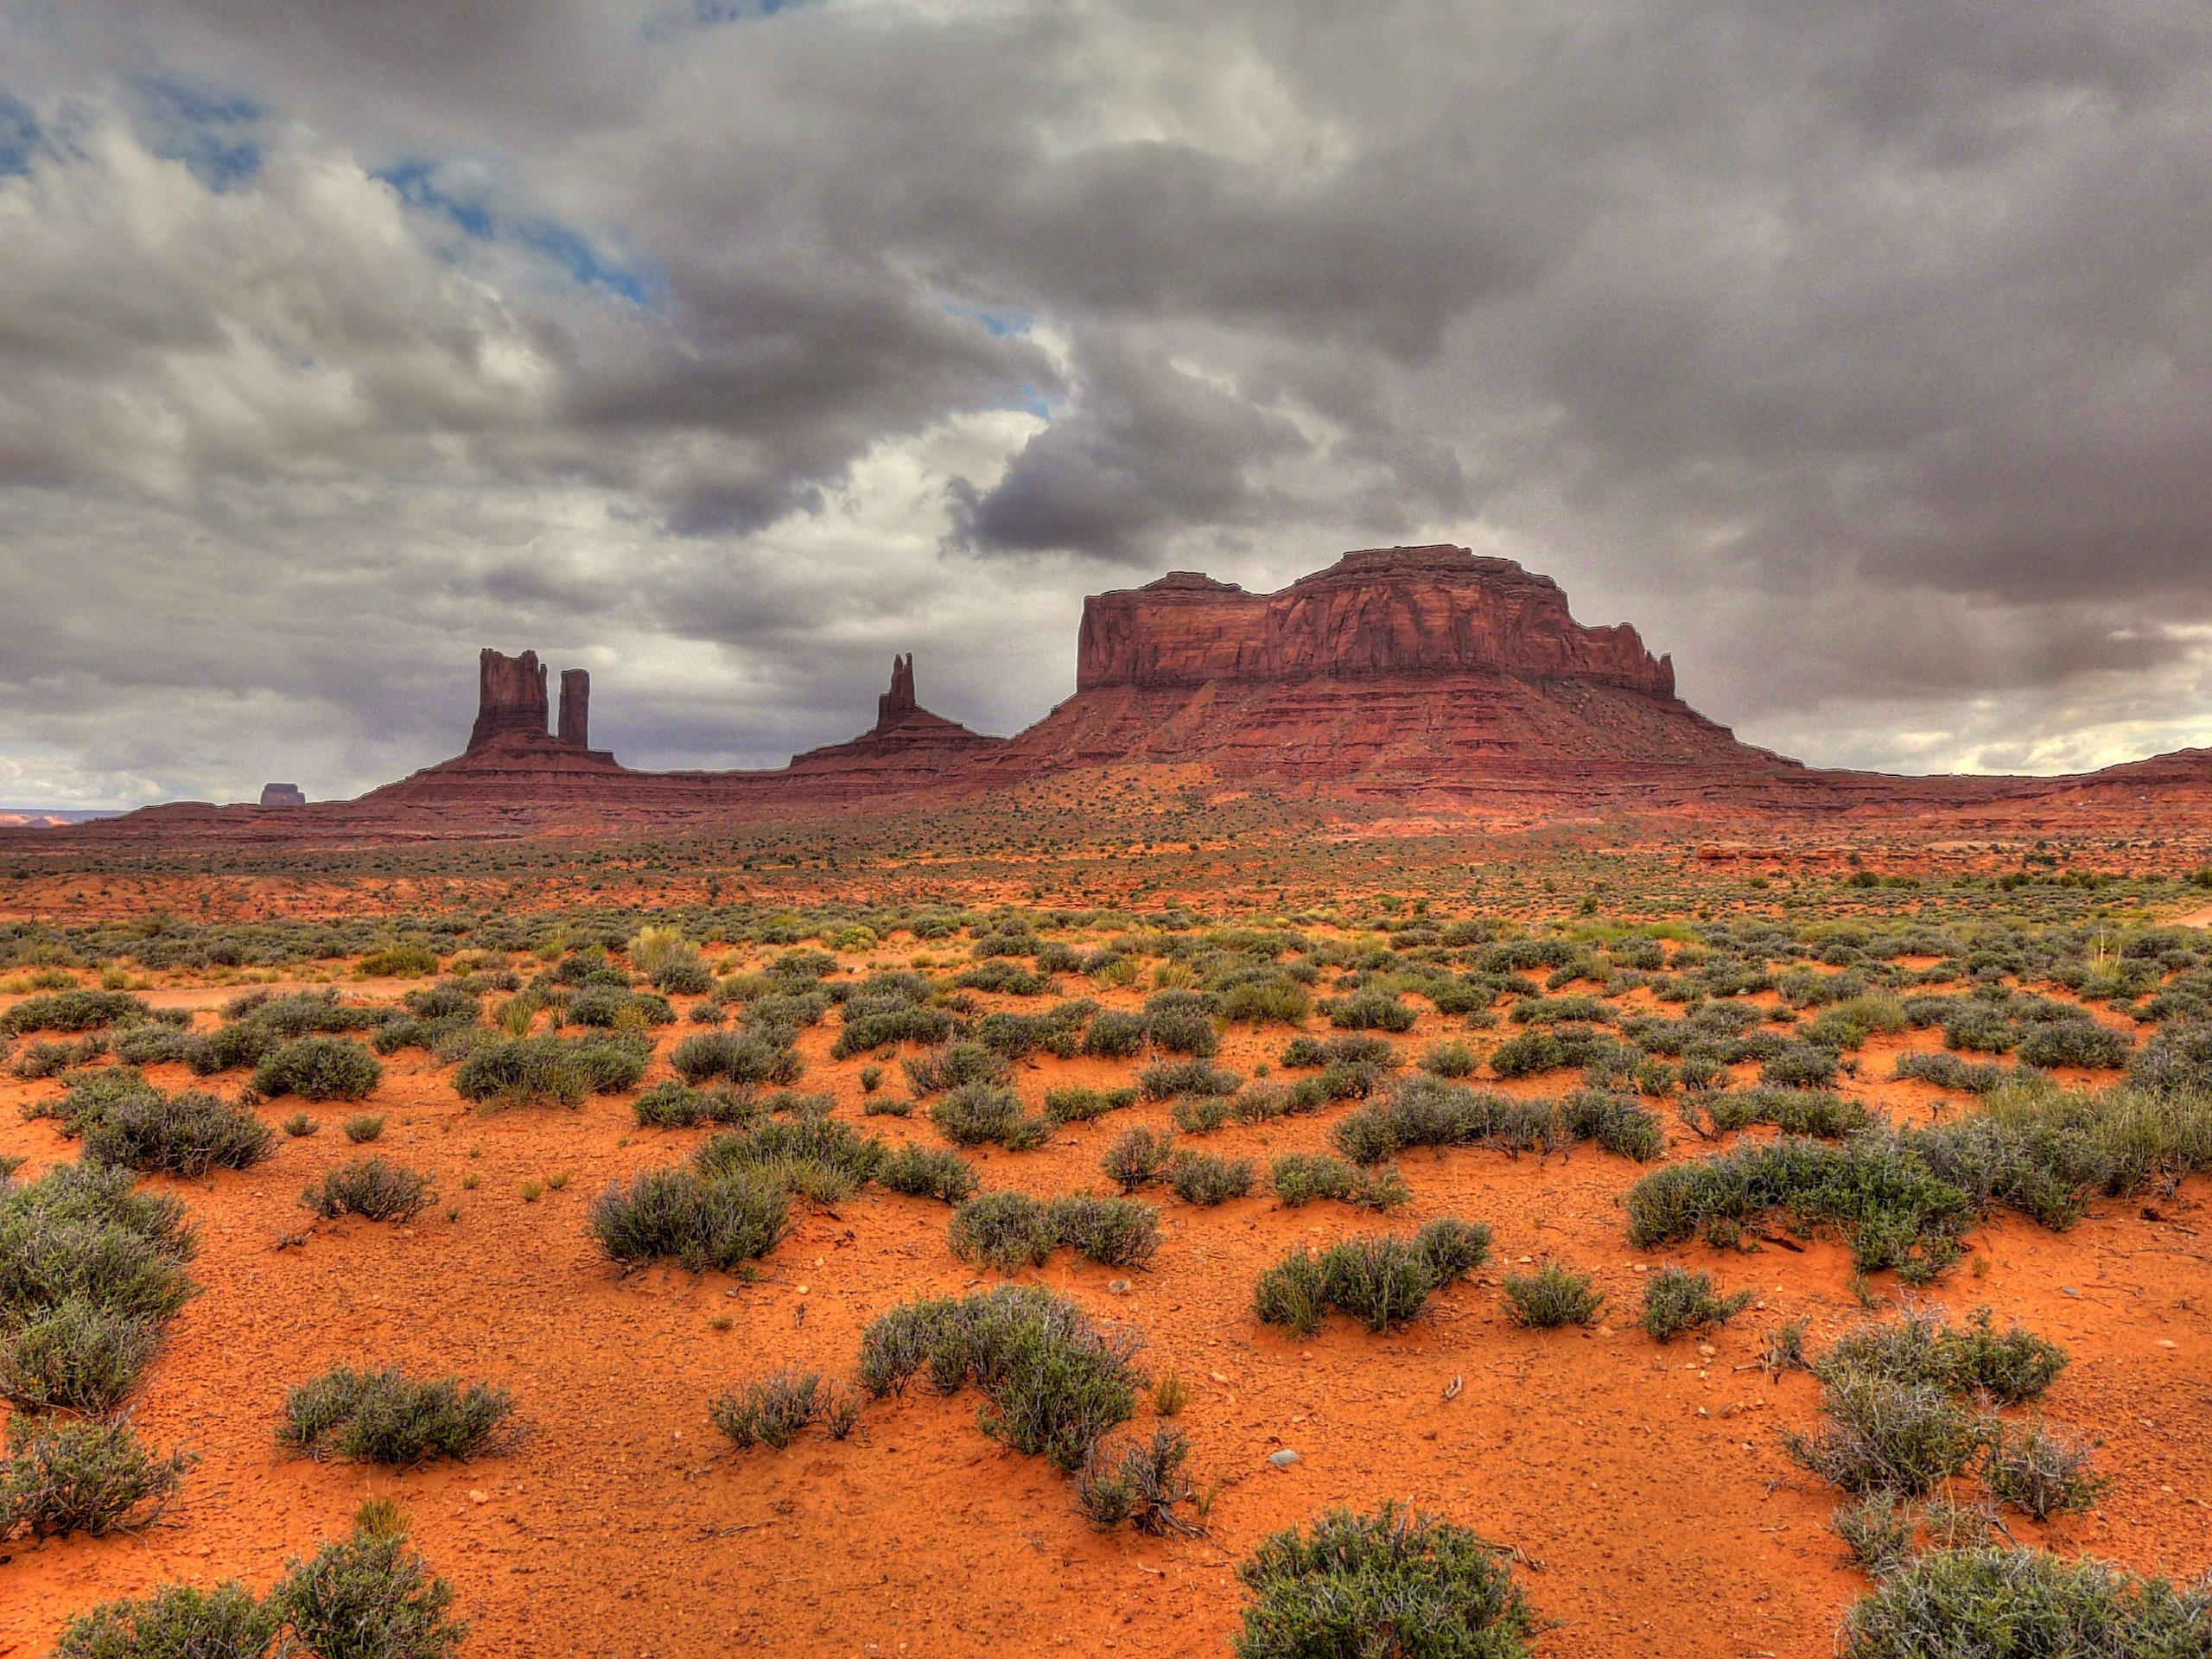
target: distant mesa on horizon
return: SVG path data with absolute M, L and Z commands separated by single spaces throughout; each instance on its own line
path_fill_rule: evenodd
M 1515 563 L 1448 544 L 1359 550 L 1268 594 L 1185 570 L 1086 599 L 1076 645 L 1075 693 L 1012 739 L 980 734 L 921 706 L 912 654 L 897 654 L 869 730 L 766 770 L 640 772 L 589 746 L 589 675 L 579 668 L 561 673 L 556 728 L 546 669 L 534 652 L 480 651 L 478 710 L 462 753 L 353 800 L 260 817 L 261 834 L 509 834 L 529 827 L 765 816 L 839 804 L 888 804 L 1012 787 L 1080 770 L 1131 765 L 1192 768 L 1225 785 L 1533 817 L 1592 808 L 1756 814 L 2042 814 L 2098 800 L 2212 802 L 2212 753 L 2190 749 L 2078 778 L 1909 777 L 1815 769 L 1743 741 L 1679 699 L 1671 658 L 1649 652 L 1634 626 L 1579 624 L 1559 584 Z M 151 827 L 222 812 L 201 804 L 175 804 L 131 816 Z
M 305 792 L 296 784 L 272 782 L 265 785 L 261 792 L 258 804 L 264 807 L 300 807 L 308 804 Z

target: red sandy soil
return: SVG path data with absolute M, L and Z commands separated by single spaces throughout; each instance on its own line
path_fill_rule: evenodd
M 730 1649 L 814 1655 L 1220 1654 L 1240 1615 L 1235 1567 L 1259 1538 L 1330 1506 L 1409 1498 L 1515 1548 L 1549 1656 L 1825 1655 L 1843 1609 L 1867 1586 L 1825 1524 L 1839 1497 L 1784 1457 L 1776 1431 L 1815 1425 L 1817 1384 L 1757 1368 L 1766 1332 L 1786 1317 L 1809 1317 L 1815 1347 L 1862 1318 L 1838 1246 L 1676 1254 L 1761 1300 L 1712 1341 L 1656 1344 L 1633 1325 L 1643 1274 L 1669 1257 L 1629 1249 L 1617 1201 L 1641 1169 L 1592 1149 L 1548 1161 L 1465 1150 L 1406 1158 L 1414 1204 L 1387 1222 L 1331 1204 L 1288 1211 L 1262 1197 L 1199 1211 L 1160 1196 L 1167 1242 L 1125 1295 L 1109 1290 L 1117 1272 L 1055 1260 L 1038 1278 L 1148 1337 L 1147 1363 L 1193 1385 L 1180 1419 L 1212 1499 L 1203 1538 L 1167 1541 L 1094 1532 L 1074 1510 L 1069 1482 L 977 1431 L 976 1396 L 912 1393 L 872 1407 L 851 1440 L 734 1453 L 707 1421 L 714 1395 L 785 1364 L 847 1374 L 866 1320 L 897 1302 L 987 1283 L 947 1250 L 944 1206 L 872 1191 L 803 1217 L 752 1282 L 662 1270 L 621 1277 L 586 1236 L 585 1208 L 607 1181 L 679 1160 L 704 1134 L 638 1131 L 623 1101 L 479 1116 L 420 1053 L 404 1054 L 367 1106 L 390 1121 L 375 1150 L 435 1174 L 439 1201 L 411 1226 L 321 1224 L 297 1248 L 275 1247 L 309 1226 L 298 1191 L 356 1153 L 338 1128 L 359 1106 L 308 1108 L 322 1128 L 253 1171 L 175 1185 L 200 1232 L 200 1296 L 175 1323 L 136 1417 L 143 1435 L 200 1453 L 177 1511 L 142 1536 L 0 1546 L 0 1656 L 43 1654 L 70 1613 L 173 1580 L 268 1584 L 376 1494 L 398 1498 L 429 1561 L 455 1583 L 474 1655 L 687 1656 Z M 2093 1515 L 2046 1529 L 2014 1519 L 2016 1535 L 2191 1575 L 2212 1559 L 2212 1185 L 2199 1179 L 2152 1206 L 2109 1202 L 2065 1236 L 2012 1218 L 1975 1233 L 1976 1262 L 1929 1296 L 1962 1315 L 1982 1303 L 2066 1345 L 2074 1359 L 2044 1404 L 2053 1423 L 2098 1436 L 2113 1487 Z M 514 1452 L 403 1474 L 285 1459 L 273 1436 L 286 1389 L 335 1364 L 367 1363 L 495 1382 L 514 1391 L 531 1431 Z M 1376 1338 L 1339 1319 L 1305 1343 L 1258 1325 L 1248 1309 L 1253 1277 L 1289 1248 L 1450 1214 L 1493 1225 L 1497 1259 L 1398 1335 Z M 1517 1262 L 1554 1254 L 1596 1274 L 1614 1300 L 1611 1322 L 1597 1332 L 1527 1332 L 1509 1321 L 1496 1280 Z M 1135 1107 L 1021 1155 L 985 1149 L 985 1185 L 1099 1190 L 1098 1155 L 1124 1126 L 1166 1123 L 1165 1107 Z M 1224 1131 L 1191 1144 L 1260 1158 L 1321 1146 L 1343 1106 L 1315 1117 Z M 43 1165 L 73 1148 L 14 1106 L 57 1084 L 0 1082 L 0 1148 Z M 859 1061 L 830 1064 L 820 1028 L 804 1033 L 808 1089 L 835 1088 L 841 1115 L 860 1122 Z M 1059 1081 L 1119 1079 L 1127 1069 L 1046 1058 L 1018 1075 L 1025 1100 Z M 1280 1052 L 1287 1033 L 1233 1028 L 1220 1062 L 1244 1072 Z M 1925 1088 L 1847 1082 L 1902 1112 L 1929 1109 Z M 920 1117 L 865 1119 L 872 1132 L 938 1144 Z M 1874 1039 L 1863 1074 L 1886 1077 L 1899 1041 Z M 1399 1046 L 1414 1053 L 1444 1026 L 1427 1013 Z M 525 1204 L 521 1184 L 559 1172 L 569 1183 Z

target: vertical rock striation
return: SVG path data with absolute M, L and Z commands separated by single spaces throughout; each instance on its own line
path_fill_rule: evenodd
M 590 684 L 588 670 L 569 668 L 561 673 L 558 725 L 558 741 L 575 749 L 588 749 L 588 705 Z

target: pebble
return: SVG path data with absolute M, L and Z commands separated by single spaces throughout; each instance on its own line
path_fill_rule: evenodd
M 1107 1287 L 1110 1293 L 1118 1295 L 1128 1294 L 1133 1287 L 1131 1282 L 1126 1279 L 1117 1278 L 1109 1281 Z
M 2080 1297 L 2080 1292 L 2076 1287 L 2070 1286 L 2062 1286 L 2059 1287 L 2063 1294 L 2076 1298 Z
M 1279 1469 L 1287 1468 L 1300 1461 L 1300 1454 L 1294 1449 L 1284 1447 L 1270 1454 L 1268 1460 L 1274 1466 Z
M 468 1499 L 473 1503 L 480 1505 L 488 1502 L 488 1494 L 482 1491 L 472 1489 L 467 1493 Z

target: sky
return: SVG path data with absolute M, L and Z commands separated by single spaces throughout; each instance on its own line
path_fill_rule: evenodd
M 0 804 L 87 807 L 252 797 L 271 779 L 347 796 L 460 750 L 484 645 L 592 671 L 594 738 L 636 766 L 764 766 L 866 728 L 895 652 L 913 651 L 924 704 L 984 731 L 1013 733 L 1071 693 L 1082 596 L 1183 568 L 1271 590 L 1356 547 L 1453 541 L 1556 577 L 1584 623 L 1634 622 L 1696 708 L 1808 762 L 1910 771 L 2072 771 L 2212 740 L 2212 11 L 2200 1 L 1329 0 L 0 0 Z

